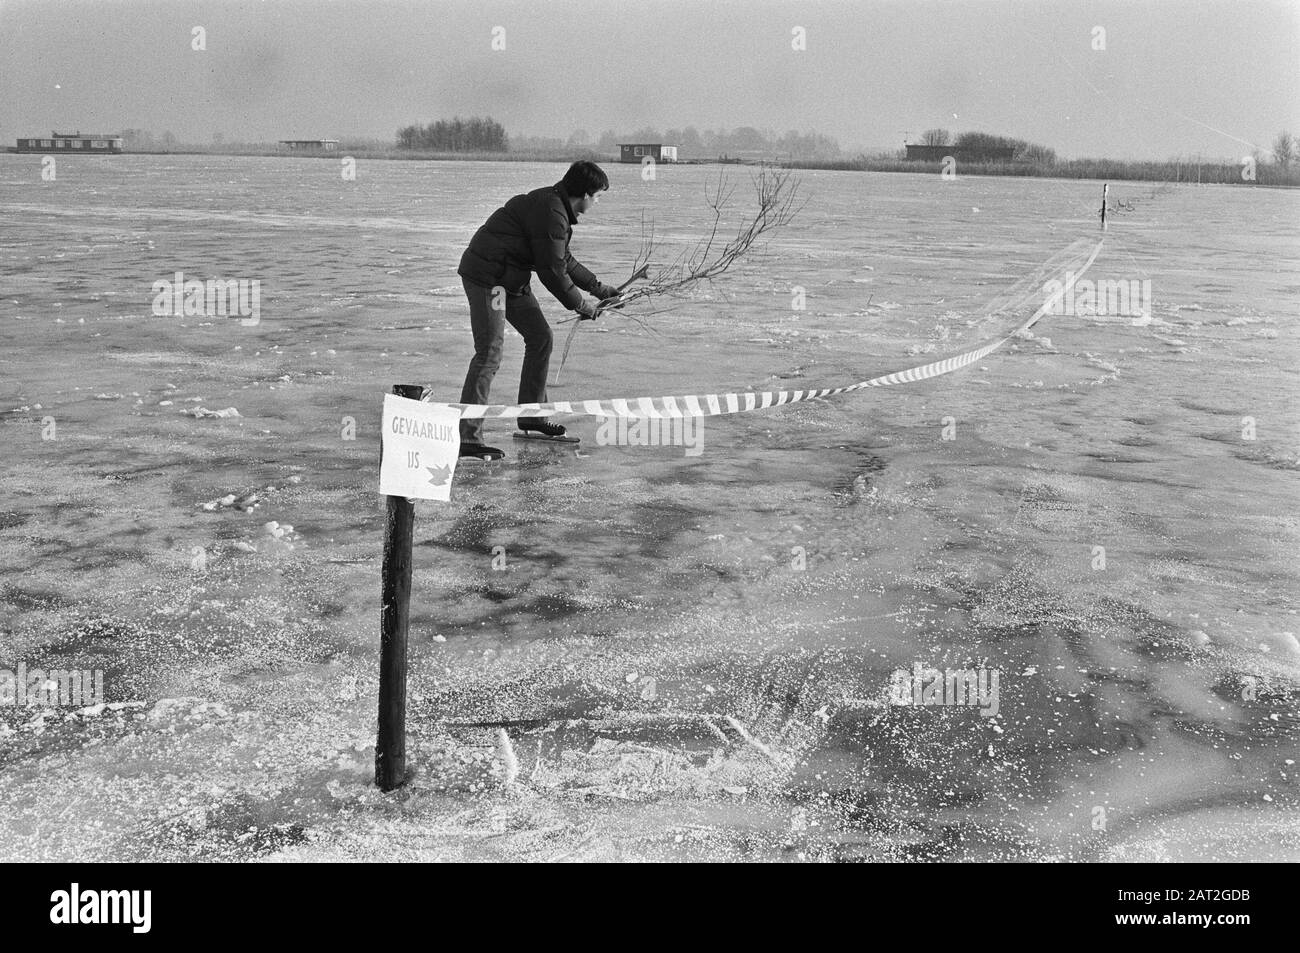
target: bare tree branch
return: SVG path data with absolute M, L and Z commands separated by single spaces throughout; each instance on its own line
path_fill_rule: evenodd
M 735 236 L 718 247 L 724 214 L 736 190 L 721 173 L 716 185 L 705 185 L 705 203 L 713 214 L 706 235 L 643 283 L 623 293 L 616 305 L 602 310 L 603 314 L 618 314 L 635 322 L 644 330 L 655 333 L 643 318 L 673 310 L 673 306 L 661 306 L 639 314 L 628 313 L 626 306 L 659 298 L 683 299 L 700 283 L 711 283 L 752 251 L 761 238 L 790 221 L 804 206 L 796 203 L 799 182 L 788 169 L 762 165 L 752 179 L 757 196 L 757 211 L 737 229 Z M 634 265 L 634 273 L 648 265 L 658 248 L 653 219 L 647 220 L 643 212 L 641 225 L 642 241 Z M 580 321 L 576 321 L 568 336 L 553 382 L 557 383 L 569 355 Z
M 751 218 L 739 227 L 733 238 L 717 249 L 723 214 L 735 191 L 722 178 L 705 201 L 714 214 L 707 235 L 644 283 L 624 295 L 621 307 L 644 298 L 684 293 L 701 282 L 714 280 L 747 255 L 759 240 L 773 230 L 788 223 L 804 206 L 797 202 L 798 181 L 793 179 L 789 170 L 763 165 L 752 180 L 758 197 L 758 208 Z

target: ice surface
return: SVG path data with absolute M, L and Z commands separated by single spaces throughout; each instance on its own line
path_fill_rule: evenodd
M 41 182 L 39 156 L 0 156 L 0 440 L 6 459 L 0 503 L 0 666 L 105 668 L 108 708 L 93 716 L 0 707 L 0 856 L 7 858 L 670 857 L 1293 859 L 1300 855 L 1296 818 L 1297 532 L 1297 195 L 1276 189 L 1111 187 L 1137 210 L 1117 217 L 1090 277 L 1153 281 L 1150 321 L 1090 314 L 1046 317 L 1027 338 L 950 377 L 778 410 L 706 420 L 698 457 L 679 447 L 597 446 L 592 419 L 566 421 L 585 439 L 579 451 L 507 442 L 508 463 L 458 468 L 452 503 L 418 506 L 411 636 L 410 762 L 420 773 L 392 797 L 372 788 L 382 510 L 377 491 L 379 404 L 391 383 L 427 383 L 454 401 L 472 349 L 455 263 L 474 228 L 508 196 L 559 179 L 563 165 L 361 161 L 353 183 L 329 160 L 120 156 L 60 162 L 57 182 Z M 986 306 L 1095 223 L 1099 182 L 804 172 L 807 208 L 753 260 L 642 330 L 615 314 L 579 334 L 556 399 L 834 386 L 976 346 L 1016 325 Z M 654 216 L 666 256 L 701 235 L 706 167 L 661 168 L 655 182 L 611 164 L 612 189 L 574 231 L 573 253 L 607 282 L 622 281 L 637 251 L 642 211 Z M 1000 713 L 887 705 L 890 672 L 913 665 L 1000 670 Z M 188 276 L 261 280 L 261 321 L 152 315 L 153 281 Z M 448 723 L 509 721 L 519 779 L 503 791 L 497 729 Z M 510 331 L 493 398 L 512 401 L 523 342 Z M 807 289 L 807 310 L 790 309 L 794 285 Z M 548 317 L 565 315 L 535 282 Z M 745 202 L 747 171 L 729 169 Z

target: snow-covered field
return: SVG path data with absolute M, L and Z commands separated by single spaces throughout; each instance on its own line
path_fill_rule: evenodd
M 381 397 L 393 383 L 425 383 L 455 401 L 472 348 L 455 264 L 473 229 L 509 195 L 558 180 L 562 165 L 364 161 L 346 182 L 337 160 L 127 156 L 59 159 L 56 181 L 42 181 L 40 156 L 0 155 L 0 670 L 103 669 L 105 706 L 0 705 L 0 859 L 1300 859 L 1297 783 L 1298 563 L 1300 196 L 1288 191 L 1114 183 L 1110 195 L 1134 207 L 1117 214 L 1089 278 L 1151 282 L 1147 314 L 1047 316 L 1029 336 L 964 370 L 932 381 L 702 422 L 700 448 L 598 445 L 594 419 L 565 420 L 584 440 L 581 453 L 511 441 L 506 424 L 488 425 L 511 456 L 505 464 L 461 464 L 451 502 L 418 505 L 409 687 L 409 784 L 388 796 L 373 787 L 382 502 L 376 491 Z M 618 315 L 582 329 L 555 399 L 839 386 L 978 346 L 1028 315 L 988 314 L 988 304 L 1096 224 L 1100 182 L 803 172 L 804 210 L 758 257 L 643 330 Z M 607 165 L 614 186 L 575 230 L 573 252 L 607 282 L 622 281 L 639 246 L 642 212 L 654 218 L 664 257 L 700 236 L 712 167 L 663 168 L 647 183 L 636 167 Z M 259 280 L 260 318 L 153 315 L 154 281 L 185 277 Z M 996 707 L 890 704 L 891 673 L 915 666 L 998 673 Z M 511 331 L 493 398 L 513 401 L 523 342 Z M 738 213 L 750 200 L 747 170 L 730 168 Z M 498 729 L 452 723 L 512 721 L 507 752 Z M 534 282 L 553 322 L 566 313 Z

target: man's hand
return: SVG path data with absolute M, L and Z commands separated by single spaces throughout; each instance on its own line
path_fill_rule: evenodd
M 588 299 L 583 299 L 579 306 L 575 309 L 578 315 L 580 320 L 594 320 L 597 315 L 597 306 Z
M 595 296 L 602 301 L 608 299 L 617 297 L 620 292 L 616 287 L 601 283 L 599 283 L 595 292 Z

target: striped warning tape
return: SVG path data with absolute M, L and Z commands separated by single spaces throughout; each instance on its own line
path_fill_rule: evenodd
M 950 373 L 970 365 L 1000 348 L 1018 334 L 1030 328 L 1059 301 L 1092 264 L 1104 243 L 1099 240 L 1084 264 L 1069 274 L 1067 282 L 1055 292 L 1014 332 L 989 344 L 939 361 L 891 373 L 842 387 L 808 390 L 603 399 L 510 405 L 479 405 L 430 401 L 427 388 L 425 402 L 459 411 L 461 418 L 509 418 L 523 416 L 545 416 L 555 413 L 607 417 L 671 418 L 715 416 L 746 412 L 813 399 L 830 397 L 872 387 L 916 382 Z

